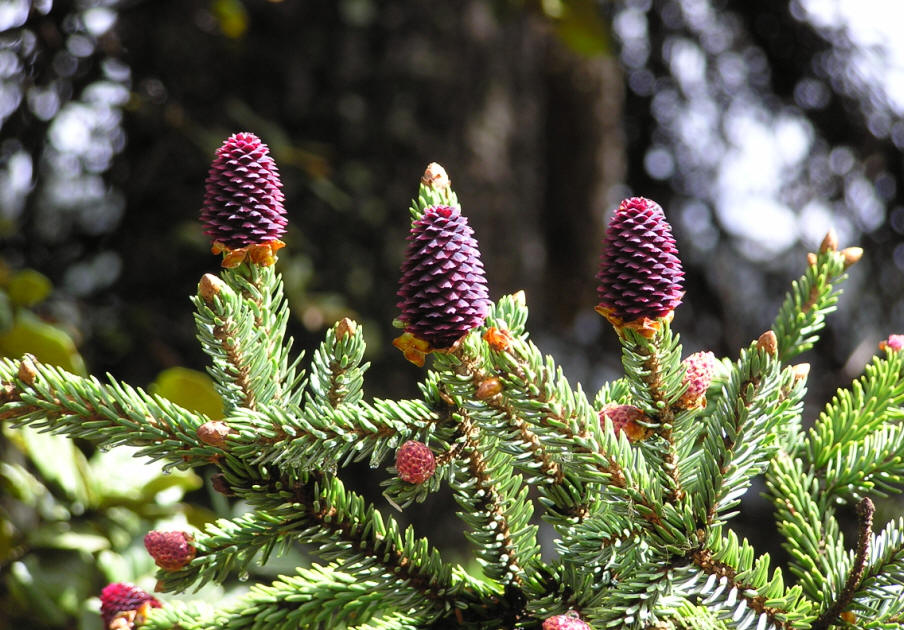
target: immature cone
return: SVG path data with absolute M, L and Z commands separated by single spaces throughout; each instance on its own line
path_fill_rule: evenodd
M 880 350 L 888 352 L 904 350 L 904 335 L 900 334 L 892 334 L 885 341 L 880 341 L 879 346 Z
M 414 484 L 421 484 L 433 476 L 436 467 L 435 456 L 427 445 L 419 441 L 409 440 L 400 447 L 396 455 L 396 467 L 399 477 L 404 481 Z
M 705 395 L 714 376 L 717 362 L 713 353 L 707 351 L 694 353 L 686 358 L 683 362 L 686 371 L 682 382 L 688 387 L 676 403 L 678 407 L 684 409 L 690 409 L 707 406 Z
M 144 544 L 148 552 L 155 561 L 157 566 L 167 571 L 176 571 L 188 565 L 196 554 L 196 548 L 190 543 L 194 540 L 190 534 L 180 531 L 160 531 L 154 530 L 145 535 Z
M 408 237 L 409 243 L 401 270 L 398 307 L 401 311 L 400 320 L 404 323 L 407 336 L 400 337 L 394 345 L 406 351 L 405 345 L 423 341 L 421 350 L 448 348 L 468 332 L 482 323 L 487 315 L 489 302 L 484 269 L 477 243 L 466 219 L 457 207 L 443 206 L 432 206 L 425 209 L 421 218 L 414 221 Z
M 646 438 L 649 432 L 648 428 L 643 426 L 642 422 L 648 422 L 651 420 L 638 408 L 631 405 L 621 405 L 612 403 L 608 405 L 599 411 L 598 415 L 601 425 L 604 426 L 605 417 L 609 418 L 617 435 L 621 432 L 625 433 L 630 442 L 635 442 L 640 441 Z
M 103 620 L 104 628 L 110 628 L 114 618 L 122 614 L 137 611 L 144 606 L 156 608 L 160 608 L 161 604 L 156 598 L 132 584 L 118 582 L 107 585 L 101 592 L 101 615 Z M 135 619 L 133 614 L 127 626 L 132 627 L 131 620 Z
M 542 625 L 542 630 L 591 630 L 590 626 L 580 619 L 580 617 L 573 611 L 562 615 L 557 615 L 546 619 Z
M 248 255 L 258 264 L 273 264 L 273 252 L 284 245 L 279 239 L 284 233 L 287 221 L 283 204 L 284 196 L 281 190 L 282 185 L 276 164 L 269 154 L 269 149 L 253 133 L 237 133 L 228 138 L 217 151 L 205 183 L 205 195 L 200 218 L 206 233 L 212 240 L 214 253 L 227 252 L 224 266 L 235 266 Z
M 638 197 L 622 201 L 609 223 L 604 241 L 599 273 L 597 274 L 599 303 L 597 309 L 617 328 L 627 325 L 644 330 L 656 325 L 649 321 L 669 316 L 680 303 L 683 294 L 682 285 L 684 274 L 670 227 L 660 206 L 649 199 Z

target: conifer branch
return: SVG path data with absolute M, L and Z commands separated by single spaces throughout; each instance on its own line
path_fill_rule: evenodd
M 626 374 L 632 375 L 632 402 L 643 410 L 653 423 L 651 427 L 661 440 L 644 440 L 641 444 L 652 456 L 661 460 L 664 481 L 668 486 L 667 502 L 681 501 L 685 494 L 678 472 L 679 464 L 673 432 L 676 420 L 674 408 L 683 391 L 681 379 L 683 373 L 680 362 L 681 349 L 678 336 L 671 333 L 670 326 L 666 321 L 651 338 L 630 329 L 623 330 L 620 336 L 622 344 L 622 360 Z
M 226 420 L 239 432 L 241 440 L 232 447 L 234 453 L 256 463 L 274 463 L 286 468 L 313 469 L 320 467 L 331 469 L 351 461 L 369 457 L 371 465 L 377 466 L 385 459 L 389 451 L 427 426 L 441 423 L 441 416 L 420 400 L 388 400 L 376 399 L 370 403 L 362 402 L 353 406 L 341 405 L 336 408 L 308 405 L 299 413 L 290 413 L 280 408 L 268 406 L 257 412 L 240 410 Z M 259 437 L 255 442 L 247 438 L 259 433 Z
M 263 480 L 229 477 L 231 492 L 254 503 L 255 511 L 231 521 L 222 519 L 211 525 L 193 541 L 198 553 L 188 566 L 178 571 L 159 573 L 163 590 L 181 590 L 196 582 L 198 587 L 209 580 L 222 581 L 231 571 L 242 570 L 258 552 L 262 553 L 262 564 L 275 548 L 293 541 L 314 545 L 320 558 L 337 564 L 340 569 L 372 577 L 389 576 L 398 584 L 417 592 L 420 598 L 431 603 L 432 616 L 438 614 L 457 602 L 475 598 L 462 583 L 453 579 L 453 567 L 445 564 L 426 539 L 415 539 L 410 527 L 403 533 L 393 518 L 384 518 L 361 497 L 345 488 L 339 479 L 331 475 L 312 473 L 288 476 L 274 469 L 266 471 Z
M 783 535 L 783 545 L 791 556 L 790 571 L 798 576 L 800 584 L 809 598 L 818 602 L 826 602 L 830 594 L 839 592 L 843 586 L 843 574 L 849 562 L 841 543 L 840 528 L 832 510 L 823 508 L 815 498 L 818 493 L 818 484 L 811 474 L 804 471 L 803 463 L 797 459 L 793 459 L 785 452 L 779 451 L 771 463 L 766 478 L 769 498 L 775 506 L 779 532 Z
M 181 590 L 224 579 L 297 543 L 309 545 L 319 562 L 217 607 L 170 605 L 131 585 L 112 584 L 101 593 L 105 630 L 141 625 L 159 630 L 266 629 L 336 626 L 366 630 L 445 628 L 564 628 L 691 629 L 823 630 L 841 622 L 886 628 L 904 615 L 904 522 L 890 523 L 879 537 L 871 533 L 872 504 L 864 499 L 857 552 L 845 551 L 834 511 L 836 504 L 904 485 L 904 335 L 893 335 L 879 347 L 885 352 L 847 392 L 839 392 L 805 437 L 800 418 L 807 366 L 782 367 L 782 362 L 811 346 L 838 298 L 837 283 L 858 254 L 828 237 L 786 299 L 773 328 L 731 362 L 701 350 L 681 361 L 681 347 L 669 324 L 683 296 L 683 272 L 670 227 L 660 206 L 642 197 L 624 200 L 610 223 L 600 267 L 599 307 L 622 341 L 623 378 L 602 386 L 593 402 L 529 339 L 522 292 L 491 303 L 477 243 L 442 167 L 430 165 L 409 211 L 413 220 L 398 293 L 402 335 L 393 342 L 417 366 L 433 355 L 417 400 L 364 399 L 365 345 L 361 327 L 347 318 L 332 326 L 312 358 L 309 383 L 289 355 L 288 308 L 274 263 L 286 227 L 278 174 L 265 146 L 252 134 L 236 134 L 219 149 L 207 182 L 202 220 L 226 271 L 202 278 L 195 301 L 198 334 L 227 413 L 216 421 L 118 382 L 78 377 L 31 360 L 0 360 L 0 419 L 113 445 L 131 444 L 169 466 L 217 465 L 214 488 L 247 504 L 246 514 L 208 524 L 200 533 L 153 531 L 144 540 L 165 591 Z M 449 484 L 482 572 L 444 562 L 436 548 L 344 486 L 336 472 L 362 458 L 377 468 L 396 450 L 384 496 L 396 507 L 410 505 Z M 725 525 L 754 478 L 763 471 L 796 584 L 786 588 L 783 573 Z M 558 536 L 552 560 L 541 554 L 533 498 Z
M 200 282 L 198 295 L 194 296 L 196 326 L 202 347 L 212 360 L 209 370 L 226 404 L 227 414 L 233 408 L 255 409 L 259 403 L 277 403 L 290 408 L 299 406 L 304 374 L 296 369 L 301 356 L 292 361 L 288 358 L 292 342 L 284 337 L 289 314 L 282 294 L 282 279 L 269 266 L 261 270 L 259 265 L 243 264 L 234 269 L 223 270 L 222 279 L 206 274 Z
M 895 424 L 883 427 L 855 442 L 848 442 L 843 449 L 837 450 L 835 455 L 819 473 L 823 475 L 824 489 L 820 501 L 823 506 L 838 501 L 857 501 L 870 493 L 881 496 L 888 496 L 889 492 L 901 487 L 904 482 L 904 426 Z
M 799 414 L 803 389 L 800 384 L 795 384 L 792 370 L 780 370 L 780 364 L 764 351 L 752 346 L 741 354 L 731 373 L 730 377 L 716 403 L 719 407 L 707 419 L 703 447 L 706 455 L 700 459 L 701 470 L 697 476 L 699 487 L 695 488 L 694 499 L 702 521 L 709 524 L 726 520 L 732 515 L 724 513 L 738 504 L 741 496 L 756 475 L 766 470 L 770 458 L 778 449 L 775 429 Z
M 854 381 L 848 389 L 839 390 L 820 415 L 807 435 L 807 439 L 802 446 L 815 472 L 826 467 L 847 446 L 862 440 L 868 435 L 880 429 L 885 423 L 904 420 L 904 352 L 894 352 L 882 357 L 877 357 L 865 367 L 863 376 Z
M 738 575 L 734 568 L 713 558 L 711 553 L 707 549 L 695 551 L 690 558 L 694 565 L 700 569 L 709 578 L 702 588 L 702 605 L 712 607 L 722 593 L 727 593 L 725 604 L 732 606 L 739 604 L 747 607 L 755 616 L 766 619 L 771 627 L 783 630 L 792 630 L 794 624 L 790 621 L 781 619 L 787 612 L 775 607 L 767 605 L 767 598 L 757 593 L 757 589 L 738 580 Z M 710 594 L 711 586 L 719 587 Z M 733 618 L 736 608 L 731 611 Z
M 855 557 L 843 589 L 832 604 L 819 616 L 812 626 L 812 630 L 827 630 L 835 621 L 841 612 L 845 610 L 852 600 L 856 591 L 862 580 L 869 557 L 873 516 L 875 508 L 871 500 L 867 497 L 861 500 L 857 506 L 857 513 L 859 518 L 858 539 Z
M 836 287 L 846 279 L 846 269 L 855 261 L 843 251 L 839 252 L 832 249 L 826 249 L 811 257 L 805 275 L 792 283 L 792 288 L 787 294 L 771 327 L 777 336 L 779 361 L 786 363 L 795 356 L 813 347 L 819 337 L 818 333 L 825 325 L 825 316 L 835 310 L 841 291 Z
M 454 414 L 458 423 L 462 444 L 455 471 L 456 489 L 454 496 L 463 509 L 459 514 L 471 529 L 465 535 L 478 546 L 478 553 L 488 577 L 521 590 L 526 586 L 530 565 L 528 559 L 536 555 L 535 527 L 528 524 L 532 511 L 527 500 L 527 487 L 522 484 L 521 477 L 510 473 L 511 468 L 510 457 L 497 450 L 483 435 L 466 410 L 458 409 Z
M 199 443 L 196 434 L 198 428 L 208 419 L 204 416 L 187 410 L 167 400 L 110 379 L 106 386 L 93 377 L 80 377 L 29 358 L 18 361 L 0 357 L 0 382 L 4 383 L 0 421 L 13 419 L 17 425 L 28 425 L 56 433 L 93 440 L 105 448 L 125 444 L 141 447 L 138 453 L 154 460 L 165 460 L 169 466 L 185 467 L 201 465 L 217 459 L 222 454 L 219 449 Z M 31 373 L 24 382 L 20 377 L 20 366 L 27 361 Z
M 904 599 L 898 596 L 900 584 L 904 583 L 904 520 L 900 518 L 887 524 L 884 530 L 871 541 L 869 558 L 858 590 L 853 599 L 852 609 L 859 611 L 861 619 L 887 623 L 901 622 L 904 617 Z

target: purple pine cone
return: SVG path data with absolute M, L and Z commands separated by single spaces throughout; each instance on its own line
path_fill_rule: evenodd
M 422 217 L 414 222 L 408 237 L 409 242 L 402 268 L 398 306 L 407 332 L 437 348 L 446 348 L 485 320 L 489 304 L 485 274 L 477 243 L 465 218 L 457 207 L 433 206 L 425 210 Z
M 609 223 L 604 241 L 598 280 L 599 309 L 623 322 L 630 322 L 644 318 L 656 319 L 668 315 L 679 305 L 683 294 L 682 285 L 684 274 L 670 227 L 660 206 L 651 200 L 636 197 L 622 201 Z
M 276 163 L 270 155 L 268 147 L 253 133 L 236 133 L 227 139 L 217 151 L 205 183 L 205 195 L 200 219 L 205 228 L 205 232 L 212 240 L 230 250 L 277 241 L 284 234 L 287 221 L 283 204 L 284 196 L 281 190 L 282 185 Z

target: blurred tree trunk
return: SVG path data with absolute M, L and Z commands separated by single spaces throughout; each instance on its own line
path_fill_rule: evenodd
M 625 179 L 625 144 L 622 130 L 623 76 L 618 59 L 607 55 L 583 56 L 570 50 L 554 37 L 548 43 L 545 64 L 545 192 L 540 226 L 548 254 L 543 277 L 544 302 L 550 307 L 548 322 L 555 330 L 570 326 L 578 313 L 596 304 L 595 285 L 591 278 L 595 275 L 606 214 Z

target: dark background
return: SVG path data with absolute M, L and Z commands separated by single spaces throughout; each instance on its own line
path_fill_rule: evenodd
M 56 290 L 38 313 L 76 333 L 89 370 L 145 386 L 164 368 L 176 365 L 204 369 L 188 302 L 201 275 L 219 267 L 197 222 L 206 172 L 216 147 L 234 131 L 253 131 L 269 144 L 284 180 L 290 226 L 280 260 L 294 317 L 289 326 L 298 347 L 311 349 L 334 320 L 346 314 L 364 323 L 372 369 L 366 384 L 371 396 L 410 396 L 420 374 L 391 347 L 397 278 L 408 227 L 408 205 L 428 161 L 445 165 L 482 248 L 492 298 L 525 289 L 534 339 L 591 392 L 621 372 L 618 345 L 608 325 L 593 312 L 599 244 L 608 214 L 623 196 L 642 195 L 658 200 L 672 223 L 687 275 L 685 300 L 674 319 L 687 353 L 706 348 L 729 357 L 768 327 L 787 288 L 830 225 L 838 228 L 842 246 L 861 245 L 865 250 L 820 346 L 801 358 L 812 363 L 808 416 L 812 419 L 834 390 L 857 376 L 883 337 L 904 330 L 904 270 L 901 144 L 904 125 L 882 86 L 856 68 L 857 48 L 844 28 L 816 28 L 801 3 L 782 0 L 657 0 L 546 2 L 472 0 L 437 2 L 194 0 L 99 2 L 42 2 L 13 13 L 0 37 L 0 255 L 10 268 L 34 268 L 51 278 Z M 768 152 L 750 179 L 777 172 L 768 194 L 791 213 L 793 231 L 768 238 L 739 229 L 755 206 L 735 204 L 719 169 L 749 146 L 735 122 L 746 115 L 768 130 L 791 124 L 807 131 L 804 152 L 777 170 Z

